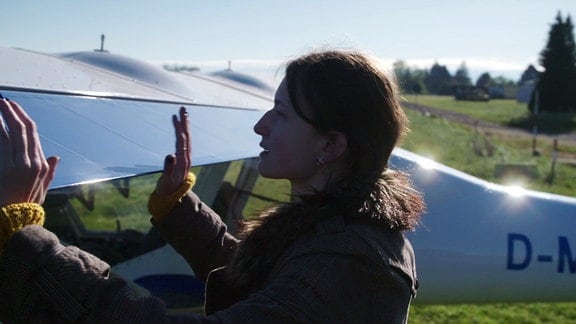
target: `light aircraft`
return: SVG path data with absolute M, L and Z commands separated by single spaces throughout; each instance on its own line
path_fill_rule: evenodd
M 194 169 L 198 176 L 195 192 L 218 212 L 234 231 L 237 220 L 272 201 L 286 199 L 285 183 L 275 181 L 272 191 L 258 175 L 255 166 L 259 139 L 251 127 L 272 104 L 273 92 L 248 76 L 229 71 L 215 74 L 196 72 L 170 72 L 139 60 L 102 51 L 49 54 L 20 49 L 0 47 L 0 93 L 20 103 L 37 123 L 46 154 L 61 156 L 61 162 L 45 203 L 47 214 L 46 227 L 54 232 L 65 242 L 76 245 L 100 257 L 112 266 L 113 272 L 165 300 L 169 308 L 174 310 L 194 308 L 203 302 L 203 287 L 184 260 L 158 236 L 150 224 L 146 201 L 162 168 L 163 157 L 173 151 L 173 133 L 170 117 L 182 105 L 186 106 L 191 117 L 191 126 Z M 409 235 L 416 251 L 420 288 L 415 302 L 425 304 L 551 301 L 576 301 L 576 198 L 506 187 L 481 180 L 399 148 L 393 154 L 391 165 L 410 174 L 416 186 L 425 194 L 428 210 L 419 229 Z

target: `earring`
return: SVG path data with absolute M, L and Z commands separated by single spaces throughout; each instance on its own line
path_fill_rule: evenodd
M 325 163 L 324 159 L 322 155 L 316 157 L 316 166 L 323 166 Z

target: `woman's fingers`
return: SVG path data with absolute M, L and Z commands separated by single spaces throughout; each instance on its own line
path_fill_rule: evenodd
M 29 143 L 29 132 L 34 131 L 36 129 L 30 130 L 30 125 L 26 122 L 27 116 L 19 105 L 12 101 L 5 100 L 5 110 L 1 112 L 4 114 L 8 128 L 8 133 L 9 139 L 12 145 L 12 157 L 15 164 L 29 166 L 31 162 L 30 160 Z
M 16 115 L 15 125 L 18 127 L 14 131 L 21 133 L 22 137 L 15 134 L 14 140 L 16 141 L 22 138 L 23 145 L 22 149 L 27 157 L 24 163 L 29 163 L 32 165 L 39 165 L 42 169 L 47 167 L 45 159 L 42 152 L 35 122 L 31 119 L 20 105 L 16 102 L 10 101 L 9 104 L 11 109 Z M 15 150 L 14 154 L 19 154 L 21 153 Z
M 4 148 L 6 156 L 4 157 L 8 165 L 10 165 L 14 163 L 28 165 L 30 164 L 28 153 L 28 142 L 26 126 L 25 126 L 16 110 L 20 107 L 13 102 L 3 99 L 0 102 L 0 110 L 5 121 L 5 132 L 6 147 Z
M 8 141 L 9 137 L 7 126 L 4 120 L 1 116 L 3 116 L 3 112 L 2 114 L 0 114 L 0 141 Z M 7 103 L 4 99 L 0 99 L 0 107 L 6 105 Z M 3 107 L 2 110 L 3 111 Z
M 169 194 L 175 191 L 184 183 L 191 165 L 190 150 L 190 145 L 188 121 L 188 116 L 185 108 L 181 106 L 178 115 L 172 115 L 172 123 L 174 128 L 176 141 L 175 154 L 166 155 L 163 172 L 157 183 L 155 191 L 159 194 Z
M 191 164 L 190 160 L 191 148 L 189 130 L 189 124 L 188 115 L 185 108 L 181 107 L 179 111 L 179 119 L 175 116 L 173 116 L 173 122 L 175 130 L 176 140 L 176 167 L 174 176 L 178 179 L 179 182 L 185 179 Z
M 8 103 L 4 99 L 0 99 L 0 167 L 3 171 L 8 165 L 13 165 L 12 154 L 12 145 L 10 142 L 7 125 L 5 121 L 6 116 L 8 112 Z
M 181 107 L 180 110 L 180 119 L 181 123 L 182 131 L 184 134 L 184 146 L 187 150 L 187 153 L 190 154 L 191 145 L 190 140 L 189 125 L 189 121 L 188 114 L 185 108 L 186 107 Z
M 175 131 L 176 139 L 176 153 L 180 158 L 180 156 L 184 157 L 188 156 L 190 147 L 189 139 L 188 124 L 188 118 L 187 113 L 184 107 L 180 107 L 179 114 L 180 119 L 175 115 L 173 115 L 173 123 Z
M 8 204 L 26 202 L 43 203 L 50 183 L 54 177 L 58 158 L 52 157 L 46 161 L 41 145 L 35 122 L 29 117 L 22 107 L 15 102 L 0 99 L 0 111 L 5 121 L 0 126 L 0 150 L 1 156 L 0 161 L 0 205 L 4 206 Z
M 56 168 L 61 158 L 55 156 L 51 156 L 46 160 L 47 168 L 44 175 L 41 179 L 41 183 L 37 186 L 42 190 L 35 196 L 35 201 L 40 204 L 43 203 L 50 184 L 55 176 Z
M 20 105 L 16 102 L 10 101 L 9 104 L 12 112 L 14 112 L 14 120 L 13 125 L 15 125 L 14 132 L 11 128 L 10 133 L 11 139 L 14 144 L 14 159 L 15 163 L 22 162 L 22 166 L 30 169 L 31 174 L 35 174 L 38 181 L 37 185 L 43 185 L 43 180 L 48 170 L 48 164 L 44 156 L 41 145 L 35 122 L 31 119 Z
M 164 168 L 163 173 L 171 178 L 174 171 L 175 158 L 174 155 L 170 154 L 165 157 L 164 164 Z

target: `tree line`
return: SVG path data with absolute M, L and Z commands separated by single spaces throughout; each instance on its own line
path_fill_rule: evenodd
M 564 19 L 559 11 L 550 29 L 548 40 L 544 49 L 540 52 L 539 61 L 543 71 L 539 72 L 533 65 L 529 65 L 517 81 L 511 80 L 501 76 L 492 77 L 488 72 L 482 73 L 476 80 L 472 81 L 464 61 L 452 75 L 444 64 L 434 63 L 430 69 L 422 69 L 412 68 L 403 60 L 396 61 L 393 66 L 396 77 L 404 93 L 417 94 L 454 95 L 457 89 L 468 88 L 481 89 L 489 93 L 491 89 L 501 89 L 507 86 L 521 86 L 529 82 L 535 85 L 528 108 L 533 113 L 537 107 L 538 111 L 555 112 L 576 112 L 576 43 L 574 39 L 573 26 L 570 15 Z M 498 93 L 491 93 L 492 97 L 498 97 Z
M 476 80 L 472 80 L 464 60 L 452 76 L 446 66 L 435 62 L 430 69 L 415 69 L 408 66 L 406 62 L 401 59 L 393 63 L 393 68 L 398 82 L 404 93 L 413 94 L 418 94 L 453 95 L 456 88 L 461 87 L 470 87 L 474 86 L 488 91 L 492 88 L 514 85 L 519 85 L 525 82 L 536 79 L 538 73 L 534 66 L 530 65 L 524 72 L 521 79 L 517 82 L 502 76 L 493 77 L 489 72 L 482 73 Z

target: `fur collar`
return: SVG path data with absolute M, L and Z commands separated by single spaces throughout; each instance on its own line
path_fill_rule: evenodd
M 245 222 L 240 236 L 241 240 L 227 268 L 227 275 L 231 286 L 249 291 L 262 288 L 270 272 L 282 254 L 301 236 L 311 232 L 317 223 L 328 218 L 339 216 L 345 220 L 356 219 L 363 219 L 376 225 L 398 230 L 414 229 L 424 208 L 422 197 L 412 188 L 404 174 L 388 170 L 379 176 L 376 181 L 357 176 L 354 181 L 337 184 L 326 190 L 310 196 L 299 197 L 298 201 L 286 203 L 267 210 L 255 219 Z

